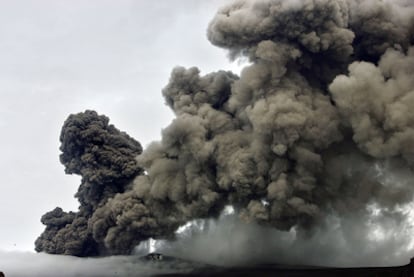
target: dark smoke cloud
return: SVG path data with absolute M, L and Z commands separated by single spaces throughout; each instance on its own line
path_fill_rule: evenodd
M 142 152 L 142 148 L 140 144 L 125 133 L 121 132 L 112 125 L 109 125 L 109 119 L 104 116 L 99 116 L 95 111 L 87 111 L 85 112 L 70 116 L 64 123 L 60 137 L 61 145 L 60 149 L 62 152 L 60 159 L 65 168 L 65 172 L 69 174 L 77 174 L 82 176 L 82 183 L 76 196 L 78 197 L 81 204 L 93 210 L 97 208 L 101 202 L 119 192 L 123 192 L 127 183 L 133 178 L 141 172 L 134 158 Z
M 208 29 L 208 38 L 215 45 L 228 49 L 231 57 L 247 57 L 251 63 L 237 76 L 230 72 L 221 71 L 201 76 L 197 68 L 175 68 L 163 93 L 167 104 L 177 116 L 163 132 L 161 141 L 152 143 L 142 154 L 140 144 L 108 124 L 108 119 L 90 111 L 69 117 L 62 129 L 62 161 L 68 173 L 81 174 L 82 182 L 77 196 L 81 204 L 79 213 L 65 213 L 58 209 L 46 214 L 41 221 L 48 227 L 36 243 L 38 251 L 77 255 L 130 253 L 134 246 L 149 238 L 172 239 L 178 227 L 193 219 L 217 218 L 226 205 L 232 205 L 241 220 L 283 231 L 295 231 L 302 243 L 332 225 L 332 218 L 337 218 L 335 231 L 349 232 L 348 240 L 353 246 L 364 240 L 354 239 L 361 230 L 349 227 L 379 215 L 373 224 L 391 226 L 390 222 L 405 222 L 407 216 L 403 209 L 413 198 L 412 171 L 414 160 L 414 118 L 410 112 L 414 107 L 414 85 L 412 76 L 414 72 L 414 8 L 401 2 L 345 0 L 341 1 L 319 0 L 292 1 L 263 0 L 259 1 L 237 1 L 219 10 Z M 72 244 L 72 239 L 83 241 L 82 246 Z
M 65 172 L 69 174 L 73 173 L 82 176 L 82 182 L 76 195 L 80 203 L 79 211 L 75 213 L 71 212 L 63 212 L 61 208 L 56 208 L 42 216 L 41 222 L 47 227 L 35 243 L 36 250 L 56 254 L 66 254 L 80 256 L 100 255 L 105 248 L 99 245 L 93 237 L 89 223 L 90 219 L 97 208 L 105 204 L 108 199 L 118 193 L 122 193 L 127 190 L 127 186 L 133 178 L 142 173 L 141 169 L 134 158 L 142 152 L 141 145 L 125 133 L 120 131 L 110 124 L 107 117 L 98 115 L 95 111 L 86 111 L 82 113 L 70 115 L 63 126 L 60 138 L 62 152 L 60 159 L 65 166 Z

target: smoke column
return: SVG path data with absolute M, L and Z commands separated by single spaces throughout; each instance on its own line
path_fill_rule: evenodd
M 229 72 L 220 71 L 201 76 L 198 69 L 177 67 L 172 72 L 169 82 L 162 92 L 167 104 L 175 113 L 175 119 L 162 132 L 162 141 L 152 143 L 142 152 L 140 144 L 108 123 L 108 118 L 91 111 L 69 116 L 61 131 L 61 160 L 67 172 L 82 175 L 82 183 L 76 195 L 80 203 L 80 211 L 67 213 L 58 208 L 41 217 L 46 229 L 36 242 L 36 251 L 81 256 L 118 254 L 128 254 L 141 242 L 148 239 L 174 239 L 177 228 L 195 219 L 217 219 L 227 205 L 231 205 L 241 222 L 269 230 L 276 230 L 280 238 L 295 231 L 295 240 L 301 241 L 306 249 L 312 249 L 312 240 L 320 243 L 323 230 L 333 228 L 359 246 L 365 243 L 368 227 L 381 226 L 400 248 L 412 237 L 396 238 L 396 232 L 409 234 L 405 207 L 413 201 L 414 131 L 414 36 L 414 7 L 405 1 L 345 0 L 315 0 L 291 1 L 273 0 L 245 1 L 235 2 L 220 9 L 209 25 L 207 35 L 212 44 L 227 49 L 231 59 L 247 58 L 250 63 L 239 76 Z M 279 245 L 279 250 L 288 251 L 266 233 L 255 237 L 265 246 L 267 238 L 270 244 Z M 332 243 L 336 236 L 326 240 Z

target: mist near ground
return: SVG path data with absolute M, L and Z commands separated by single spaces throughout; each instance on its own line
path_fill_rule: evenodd
M 329 218 L 325 228 L 317 230 L 309 237 L 298 237 L 298 233 L 293 229 L 289 232 L 280 231 L 273 228 L 261 226 L 255 223 L 241 221 L 232 208 L 228 206 L 217 219 L 195 220 L 178 229 L 175 241 L 155 240 L 143 242 L 135 248 L 133 255 L 125 256 L 124 255 L 94 258 L 83 258 L 41 253 L 0 251 L 0 269 L 7 277 L 32 276 L 147 276 L 158 274 L 185 273 L 210 265 L 223 267 L 246 266 L 256 266 L 265 264 L 300 265 L 343 267 L 397 266 L 407 264 L 414 253 L 410 236 L 413 232 L 413 226 L 404 222 L 398 222 L 392 218 L 385 219 L 376 207 L 372 207 L 370 221 L 363 218 Z M 152 251 L 162 253 L 165 257 L 170 256 L 195 263 L 180 263 L 175 260 L 171 262 L 163 261 L 146 261 L 141 258 Z M 387 231 L 391 225 L 394 226 L 392 233 Z
M 180 265 L 169 263 L 148 262 L 141 260 L 139 256 L 116 256 L 96 258 L 80 258 L 71 256 L 53 255 L 43 253 L 21 252 L 14 252 L 0 251 L 0 270 L 8 277 L 19 277 L 30 276 L 35 277 L 60 276 L 64 277 L 75 276 L 141 276 L 150 276 L 155 274 L 178 273 L 176 272 L 184 273 L 194 269 L 186 265 Z
M 410 260 L 414 255 L 413 243 L 411 237 L 414 228 L 411 223 L 398 222 L 390 218 L 386 219 L 373 208 L 371 219 L 351 217 L 345 218 L 330 217 L 324 227 L 305 237 L 301 237 L 294 229 L 288 232 L 241 221 L 238 216 L 230 211 L 225 212 L 216 220 L 196 220 L 185 226 L 177 236 L 175 241 L 160 240 L 152 242 L 152 249 L 157 252 L 220 266 L 239 266 L 267 264 L 300 265 L 338 267 L 371 267 L 396 266 L 408 264 Z M 146 252 L 145 243 L 135 249 L 137 254 L 142 254 Z M 396 227 L 391 232 L 390 226 Z

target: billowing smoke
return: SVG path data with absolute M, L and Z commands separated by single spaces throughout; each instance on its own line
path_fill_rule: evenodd
M 281 232 L 294 232 L 301 242 L 312 241 L 335 221 L 335 230 L 357 236 L 360 228 L 353 230 L 352 224 L 387 226 L 406 226 L 407 213 L 404 207 L 413 200 L 414 132 L 414 49 L 414 7 L 402 1 L 339 0 L 271 0 L 249 1 L 236 1 L 219 10 L 208 29 L 208 38 L 214 45 L 228 49 L 232 59 L 247 58 L 250 63 L 239 76 L 229 72 L 220 71 L 201 76 L 197 68 L 174 68 L 168 85 L 161 91 L 176 117 L 162 132 L 162 140 L 149 145 L 142 153 L 139 143 L 109 124 L 107 118 L 90 111 L 70 116 L 63 126 L 61 138 L 61 160 L 67 172 L 82 175 L 82 183 L 76 196 L 81 203 L 79 212 L 67 214 L 58 208 L 44 215 L 41 221 L 48 227 L 36 242 L 36 250 L 82 256 L 108 254 L 127 254 L 142 241 L 149 239 L 174 239 L 177 228 L 194 219 L 218 218 L 224 207 L 231 205 L 242 221 Z M 351 240 L 360 245 L 366 237 L 361 234 L 361 240 Z
M 62 153 L 60 159 L 65 166 L 66 173 L 82 175 L 82 182 L 75 196 L 79 199 L 80 205 L 78 212 L 65 212 L 60 208 L 56 208 L 42 216 L 41 221 L 47 228 L 35 242 L 36 250 L 57 254 L 66 254 L 80 256 L 91 256 L 105 253 L 105 247 L 100 245 L 94 238 L 88 223 L 96 210 L 103 205 L 112 197 L 118 193 L 124 193 L 135 176 L 140 175 L 142 171 L 134 158 L 142 152 L 141 145 L 125 133 L 121 132 L 109 123 L 109 119 L 104 116 L 99 116 L 95 111 L 85 111 L 87 112 L 69 116 L 65 122 L 60 137 Z

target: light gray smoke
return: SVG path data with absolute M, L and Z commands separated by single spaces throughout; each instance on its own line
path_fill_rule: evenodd
M 37 251 L 78 255 L 128 253 L 140 242 L 149 238 L 174 239 L 176 228 L 194 219 L 217 218 L 226 205 L 232 205 L 241 220 L 287 232 L 294 230 L 302 243 L 332 225 L 332 218 L 338 218 L 336 230 L 356 237 L 361 230 L 349 227 L 375 216 L 375 224 L 391 226 L 390 222 L 405 222 L 407 216 L 402 207 L 413 200 L 412 170 L 414 165 L 414 116 L 410 114 L 414 107 L 414 8 L 406 3 L 368 0 L 298 0 L 292 1 L 272 0 L 238 1 L 220 9 L 208 28 L 208 39 L 215 45 L 228 49 L 232 58 L 247 57 L 251 64 L 238 76 L 230 72 L 221 71 L 201 76 L 197 68 L 175 68 L 163 92 L 167 105 L 174 111 L 176 118 L 162 132 L 162 141 L 152 143 L 142 153 L 138 143 L 108 124 L 107 119 L 90 111 L 69 117 L 62 130 L 62 160 L 68 173 L 81 174 L 83 180 L 77 196 L 82 205 L 78 213 L 64 213 L 58 209 L 45 215 L 41 221 L 48 226 L 37 243 Z M 95 251 L 77 245 L 72 251 L 72 239 L 80 239 Z M 399 176 L 390 181 L 388 175 Z M 355 246 L 359 240 L 351 239 Z

